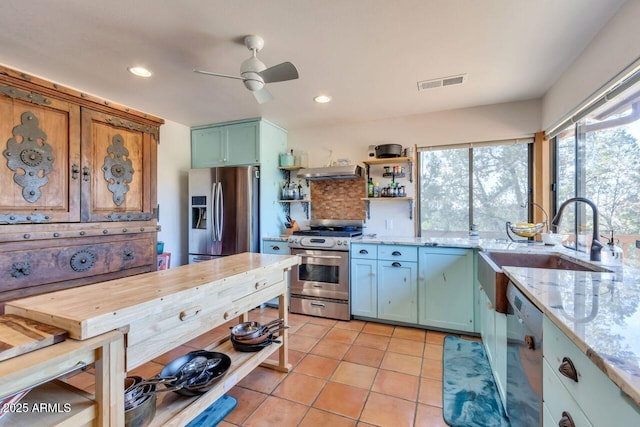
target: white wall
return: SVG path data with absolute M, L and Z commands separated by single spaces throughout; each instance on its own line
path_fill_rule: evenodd
M 598 34 L 585 50 L 570 66 L 544 96 L 542 104 L 542 129 L 547 129 L 577 106 L 599 88 L 639 57 L 640 53 L 640 1 L 634 0 L 628 0 Z M 549 24 L 553 24 L 552 19 Z
M 346 158 L 358 163 L 367 157 L 368 146 L 386 143 L 399 143 L 404 147 L 411 146 L 429 146 L 528 137 L 540 130 L 541 113 L 541 104 L 539 100 L 527 101 L 454 110 L 328 127 L 289 129 L 288 146 L 293 149 L 307 151 L 310 167 L 322 166 L 327 163 L 332 152 L 332 160 Z M 366 233 L 375 233 L 381 236 L 414 236 L 414 221 L 409 220 L 409 208 L 406 202 L 371 202 L 371 220 L 367 221 Z M 304 225 L 308 224 L 300 208 L 292 205 L 292 217 Z M 393 224 L 391 228 L 386 227 L 386 219 L 393 219 Z M 415 196 L 415 192 L 412 188 L 408 195 Z M 386 181 L 380 180 L 381 185 Z
M 167 121 L 160 128 L 160 144 L 158 148 L 158 192 L 157 196 L 160 207 L 160 224 L 162 228 L 158 235 L 158 240 L 165 242 L 164 251 L 172 253 L 171 267 L 187 264 L 188 237 L 187 228 L 188 200 L 188 177 L 187 172 L 191 164 L 190 128 L 174 122 Z

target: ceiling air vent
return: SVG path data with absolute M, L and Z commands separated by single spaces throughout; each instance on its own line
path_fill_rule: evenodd
M 436 79 L 417 82 L 418 90 L 422 90 L 435 88 L 456 85 L 463 84 L 467 77 L 466 73 L 460 75 L 450 76 Z

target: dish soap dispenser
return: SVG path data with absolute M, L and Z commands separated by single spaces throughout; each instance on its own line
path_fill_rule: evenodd
M 608 241 L 602 249 L 602 255 L 601 260 L 603 264 L 608 265 L 622 265 L 623 261 L 623 250 L 616 244 L 618 240 L 614 238 L 614 232 L 615 231 L 611 230 L 611 237 L 601 236 Z

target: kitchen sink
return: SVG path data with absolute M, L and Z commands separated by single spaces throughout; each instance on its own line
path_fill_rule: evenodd
M 567 270 L 578 271 L 610 272 L 610 270 L 558 254 L 541 254 L 506 252 L 479 251 L 477 274 L 478 280 L 483 287 L 496 311 L 502 313 L 507 313 L 508 305 L 506 297 L 506 291 L 509 280 L 502 270 L 504 266 Z

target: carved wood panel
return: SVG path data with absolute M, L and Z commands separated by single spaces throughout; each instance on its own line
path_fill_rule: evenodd
M 83 164 L 89 171 L 83 174 L 82 187 L 82 221 L 141 220 L 153 219 L 155 203 L 155 195 L 152 191 L 152 176 L 155 182 L 155 162 L 149 161 L 156 158 L 156 148 L 155 135 L 144 128 L 121 120 L 115 120 L 112 116 L 82 108 L 82 142 Z
M 0 160 L 0 224 L 55 222 L 74 222 L 80 220 L 79 197 L 80 184 L 71 178 L 71 167 L 79 164 L 79 132 L 80 128 L 79 107 L 64 101 L 48 98 L 48 105 L 3 95 L 3 91 L 0 95 L 0 151 L 3 155 Z M 35 93 L 20 91 L 32 95 L 33 99 L 38 99 Z

